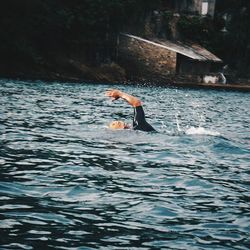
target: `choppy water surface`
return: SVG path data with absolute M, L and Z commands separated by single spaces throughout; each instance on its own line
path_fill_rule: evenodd
M 105 126 L 113 119 L 132 121 L 133 110 L 128 104 L 119 100 L 114 104 L 102 94 L 112 85 L 70 84 L 0 80 L 0 87 L 0 247 L 4 249 L 188 249 L 249 249 L 250 224 L 249 159 L 250 146 L 249 113 L 250 101 L 247 93 L 164 88 L 156 87 L 112 86 L 141 97 L 149 121 L 159 132 L 151 133 L 133 131 L 111 131 Z

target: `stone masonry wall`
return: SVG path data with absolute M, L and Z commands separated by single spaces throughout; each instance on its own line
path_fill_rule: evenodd
M 171 78 L 175 74 L 176 70 L 176 62 L 177 58 L 176 53 L 171 51 L 152 44 L 129 37 L 123 36 L 125 35 L 120 35 L 118 50 L 118 59 L 120 64 L 125 68 L 128 78 L 133 79 L 141 80 L 145 80 L 164 81 Z

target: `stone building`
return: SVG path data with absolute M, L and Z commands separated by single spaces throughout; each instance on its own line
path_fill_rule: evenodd
M 168 10 L 172 10 L 176 12 L 182 13 L 193 14 L 203 15 L 205 16 L 207 15 L 213 17 L 214 15 L 215 10 L 216 0 L 162 0 L 162 5 L 164 9 Z
M 127 34 L 120 34 L 118 48 L 118 59 L 120 64 L 125 68 L 129 78 L 143 80 L 165 81 L 177 76 L 191 76 L 198 77 L 211 74 L 211 65 L 223 62 L 220 59 L 204 48 L 196 44 L 186 44 L 156 39 L 147 40 L 139 37 Z

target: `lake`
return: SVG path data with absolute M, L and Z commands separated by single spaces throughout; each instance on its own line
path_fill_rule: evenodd
M 39 81 L 18 81 L 2 79 L 0 85 L 0 249 L 177 249 L 249 249 L 250 243 L 250 156 L 250 101 L 248 93 L 156 87 L 77 83 L 50 83 Z M 142 100 L 147 120 L 158 132 L 152 133 L 131 130 L 113 131 L 106 126 L 113 120 L 118 119 L 133 123 L 133 110 L 123 99 L 113 102 L 103 95 L 108 88 L 117 88 L 138 97 Z

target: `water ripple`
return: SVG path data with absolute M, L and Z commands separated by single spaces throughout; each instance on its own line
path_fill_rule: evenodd
M 224 92 L 136 86 L 115 86 L 80 84 L 31 82 L 0 80 L 0 224 L 1 236 L 0 247 L 4 249 L 187 249 L 249 249 L 250 227 L 249 157 L 250 149 L 249 110 L 250 102 L 247 94 L 234 92 Z M 157 129 L 159 133 L 147 133 L 135 131 L 110 131 L 107 126 L 111 119 L 132 120 L 133 111 L 127 104 L 121 101 L 113 104 L 102 95 L 108 87 L 116 87 L 140 97 L 143 102 L 148 121 Z

